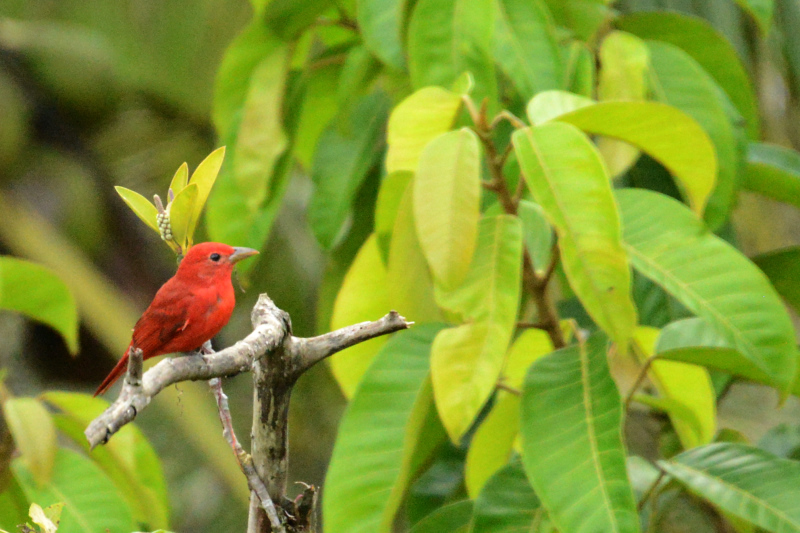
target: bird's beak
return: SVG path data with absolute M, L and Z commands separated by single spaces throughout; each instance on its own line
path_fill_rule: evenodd
M 241 260 L 251 256 L 259 254 L 257 250 L 249 248 L 243 247 L 234 247 L 234 253 L 229 257 L 230 262 L 235 264 Z

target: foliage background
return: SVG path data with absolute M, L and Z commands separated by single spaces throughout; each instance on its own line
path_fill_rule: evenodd
M 192 168 L 219 143 L 210 120 L 215 77 L 225 49 L 253 15 L 248 2 L 201 0 L 182 2 L 78 0 L 42 1 L 6 0 L 0 4 L 0 209 L 0 253 L 27 257 L 48 264 L 69 276 L 75 292 L 103 291 L 102 279 L 113 285 L 81 329 L 81 355 L 73 360 L 55 332 L 10 313 L 0 313 L 0 366 L 8 370 L 7 386 L 17 395 L 34 395 L 45 389 L 91 390 L 100 381 L 122 349 L 116 341 L 174 268 L 174 258 L 157 236 L 141 225 L 113 192 L 113 184 L 144 192 L 162 192 L 175 169 L 185 160 Z M 169 483 L 175 531 L 242 530 L 246 514 L 241 484 L 233 458 L 223 446 L 204 385 L 185 384 L 186 392 L 164 399 L 138 421 L 164 461 Z M 622 0 L 615 6 L 622 11 L 647 8 L 674 9 L 704 17 L 730 40 L 756 81 L 764 140 L 800 148 L 800 41 L 792 28 L 798 5 L 791 0 L 776 1 L 776 23 L 766 40 L 759 39 L 757 25 L 731 0 Z M 292 315 L 296 334 L 309 335 L 317 331 L 317 298 L 327 261 L 305 219 L 312 188 L 308 164 L 294 167 L 289 187 L 264 253 L 248 279 L 248 293 L 240 297 L 237 313 L 218 343 L 222 346 L 241 337 L 249 328 L 248 312 L 258 292 L 266 291 Z M 300 382 L 292 405 L 292 478 L 321 483 L 343 401 L 326 368 L 321 366 Z M 753 254 L 800 242 L 797 213 L 789 207 L 743 192 L 733 218 L 743 250 Z M 755 438 L 780 419 L 795 420 L 799 410 L 794 398 L 780 411 L 774 411 L 774 395 L 760 387 L 740 384 L 720 408 L 720 418 Z M 250 388 L 246 377 L 228 384 L 239 433 L 249 432 Z M 186 435 L 185 426 L 207 427 L 206 436 Z M 187 405 L 186 398 L 207 400 L 207 405 Z

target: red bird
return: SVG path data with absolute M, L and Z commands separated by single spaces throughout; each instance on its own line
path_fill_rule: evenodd
M 104 393 L 127 369 L 128 353 L 134 347 L 142 350 L 144 360 L 163 354 L 192 351 L 198 349 L 207 341 L 214 337 L 229 321 L 235 304 L 235 297 L 231 276 L 235 262 L 259 253 L 251 248 L 233 247 L 220 243 L 209 242 L 193 245 L 181 262 L 175 275 L 158 290 L 152 302 L 135 325 L 130 345 L 126 353 L 98 388 L 94 396 Z

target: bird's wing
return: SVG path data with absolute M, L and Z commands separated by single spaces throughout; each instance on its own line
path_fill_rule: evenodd
M 190 312 L 195 298 L 193 292 L 175 284 L 166 283 L 157 293 L 152 302 L 134 327 L 133 338 L 133 345 L 141 349 L 148 358 L 165 353 L 164 347 L 189 325 Z

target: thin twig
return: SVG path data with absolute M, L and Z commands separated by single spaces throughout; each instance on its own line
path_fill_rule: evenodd
M 510 393 L 516 396 L 521 396 L 522 392 L 521 390 L 515 387 L 509 385 L 499 380 L 496 384 L 496 388 Z
M 235 434 L 227 396 L 223 391 L 220 378 L 213 378 L 208 382 L 211 389 L 214 394 L 223 428 L 223 435 L 230 445 L 252 492 L 256 495 L 268 517 L 273 531 L 277 533 L 286 533 L 285 528 L 278 516 L 277 511 L 264 483 L 258 475 L 253 465 L 252 458 L 242 447 Z
M 651 366 L 658 358 L 659 354 L 654 354 L 646 359 L 625 399 L 624 404 L 624 409 L 626 413 L 628 411 L 633 400 L 636 392 L 644 380 Z
M 640 500 L 637 505 L 637 512 L 641 513 L 648 501 L 654 493 L 656 488 L 659 484 L 666 474 L 663 470 L 660 470 L 658 476 L 655 480 L 645 492 Z
M 543 323 L 539 322 L 517 322 L 516 327 L 520 329 L 536 329 L 545 330 L 547 329 L 547 325 Z

